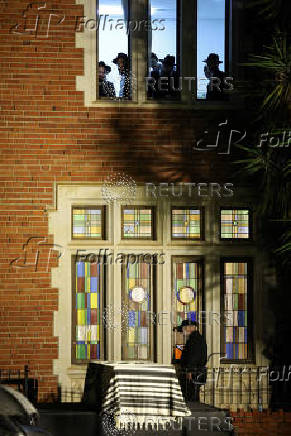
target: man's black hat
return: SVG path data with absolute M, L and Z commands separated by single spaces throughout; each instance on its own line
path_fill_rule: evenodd
M 105 71 L 105 74 L 109 74 L 111 70 L 111 66 L 110 68 L 109 65 L 106 65 L 105 62 L 101 61 L 99 63 L 99 67 L 104 67 Z
M 118 63 L 118 59 L 122 58 L 127 61 L 128 61 L 128 55 L 124 53 L 120 52 L 114 60 L 113 58 L 113 63 L 116 64 Z
M 106 65 L 104 61 L 100 61 L 99 63 L 99 67 L 104 67 L 105 69 L 105 74 L 109 74 L 111 71 L 111 67 L 107 65 Z
M 185 320 L 183 320 L 180 326 L 175 327 L 173 330 L 178 332 L 182 332 L 183 328 L 183 327 L 190 326 L 194 326 L 198 327 L 199 326 L 198 322 L 187 319 Z
M 174 66 L 175 64 L 175 56 L 171 56 L 169 53 L 164 59 L 160 60 L 165 65 Z
M 193 320 L 185 319 L 187 320 L 183 320 L 180 327 L 181 327 L 181 329 L 186 326 L 194 326 L 198 327 L 200 325 L 195 321 L 191 321 Z
M 211 62 L 212 63 L 223 63 L 223 62 L 219 60 L 219 55 L 215 53 L 210 53 L 209 55 L 203 62 L 207 63 Z

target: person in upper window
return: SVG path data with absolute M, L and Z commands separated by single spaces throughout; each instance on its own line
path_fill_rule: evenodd
M 129 68 L 129 59 L 127 54 L 123 53 L 118 53 L 117 58 L 113 59 L 113 63 L 117 65 L 120 77 L 120 86 L 119 97 L 124 98 L 129 98 L 130 96 L 130 89 Z
M 163 98 L 176 97 L 179 92 L 179 76 L 176 69 L 175 56 L 168 55 L 164 59 L 160 60 L 162 64 L 160 76 L 160 82 L 158 88 L 158 97 Z
M 207 64 L 204 68 L 205 75 L 210 81 L 207 87 L 206 100 L 225 100 L 229 99 L 225 91 L 227 88 L 226 80 L 226 76 L 225 72 L 221 71 L 219 68 L 219 64 L 224 63 L 219 60 L 219 55 L 215 53 L 210 53 L 208 57 L 203 61 Z
M 155 98 L 159 97 L 158 96 L 158 88 L 159 80 L 161 76 L 161 71 L 162 65 L 159 61 L 158 57 L 155 52 L 154 54 L 152 51 L 151 58 L 151 66 L 150 64 L 151 70 L 150 72 L 151 76 L 151 80 L 149 84 L 148 83 L 148 88 L 147 93 L 148 91 L 148 97 Z
M 106 80 L 106 76 L 111 72 L 111 67 L 106 65 L 105 62 L 101 61 L 99 63 L 99 96 L 102 97 L 115 97 L 115 91 L 114 84 L 111 82 Z

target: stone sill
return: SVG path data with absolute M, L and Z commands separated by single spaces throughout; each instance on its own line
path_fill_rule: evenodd
M 195 102 L 191 104 L 186 104 L 182 102 L 176 102 L 170 103 L 166 101 L 154 102 L 148 101 L 142 102 L 123 100 L 118 100 L 114 101 L 103 99 L 94 101 L 90 105 L 90 107 L 115 108 L 125 108 L 154 109 L 160 110 L 171 109 L 176 109 L 192 111 L 193 110 L 204 110 L 208 111 L 215 110 L 240 110 L 244 108 L 243 101 L 239 100 L 232 101 L 226 102 L 217 102 L 203 101 Z

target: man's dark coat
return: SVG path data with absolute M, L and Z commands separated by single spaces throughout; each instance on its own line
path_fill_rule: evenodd
M 207 360 L 207 346 L 206 342 L 204 338 L 198 331 L 193 331 L 190 335 L 183 350 L 181 360 L 181 366 L 186 369 L 186 368 L 191 369 L 197 367 L 205 367 Z

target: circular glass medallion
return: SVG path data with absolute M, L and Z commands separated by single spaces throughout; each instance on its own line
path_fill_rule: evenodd
M 191 287 L 181 287 L 179 291 L 179 298 L 180 302 L 184 304 L 188 304 L 192 302 L 195 298 L 195 292 L 193 288 Z
M 139 303 L 141 303 L 145 300 L 146 294 L 145 289 L 142 287 L 136 287 L 132 289 L 131 295 L 132 301 Z

